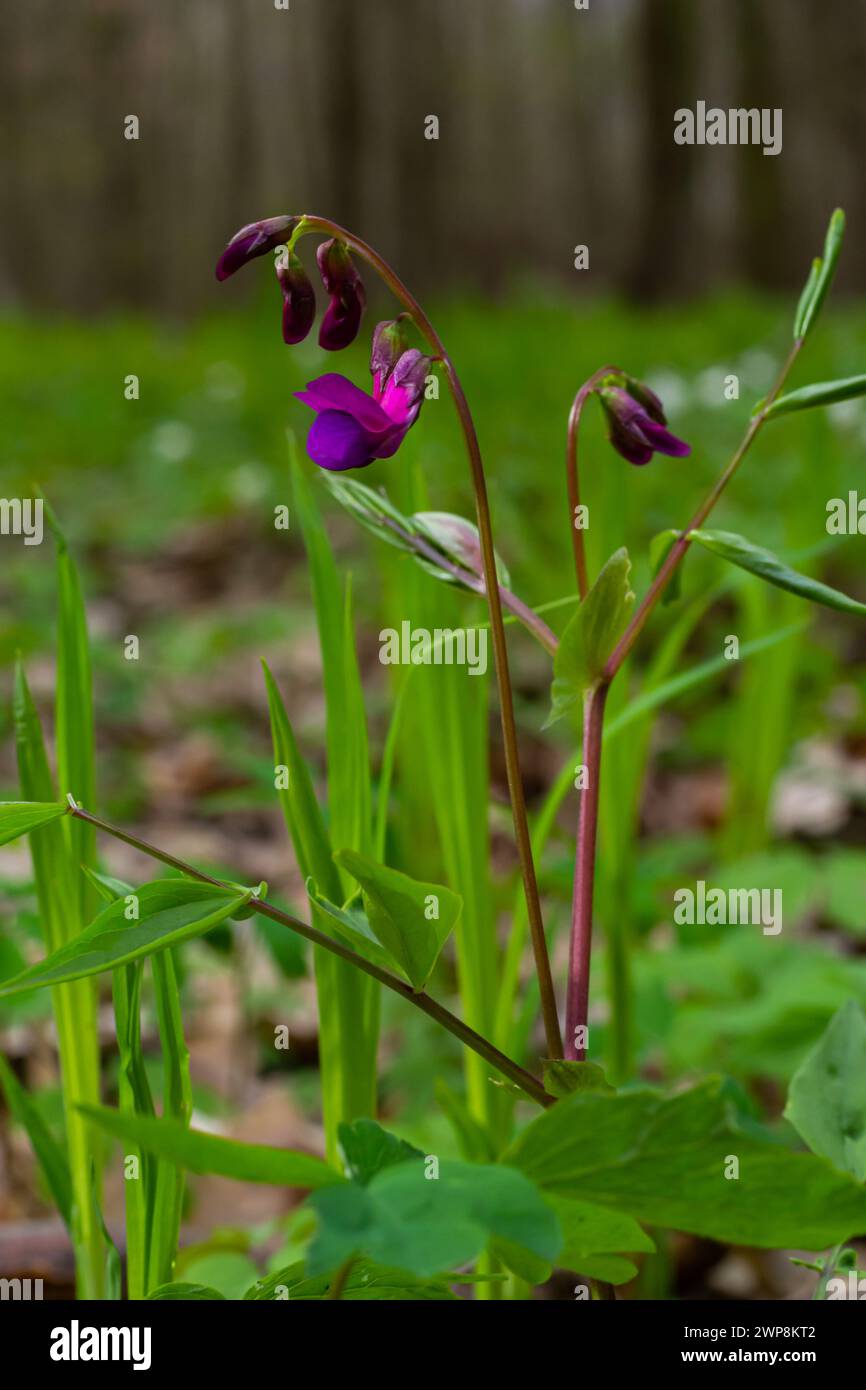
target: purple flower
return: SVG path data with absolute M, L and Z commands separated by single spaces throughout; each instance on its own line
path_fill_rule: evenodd
M 348 346 L 357 336 L 366 302 L 364 286 L 345 245 L 335 238 L 320 244 L 317 250 L 317 259 L 325 289 L 330 298 L 330 303 L 321 323 L 319 337 L 320 346 L 329 351 L 339 350 Z
M 374 459 L 392 457 L 419 414 L 430 360 L 415 348 L 401 354 L 390 370 L 374 373 L 374 391 L 372 397 L 339 373 L 329 373 L 309 383 L 305 391 L 296 393 L 297 398 L 317 412 L 308 436 L 307 452 L 316 464 L 333 472 L 368 466 Z
M 667 430 L 665 416 L 660 401 L 649 389 L 629 379 L 629 391 L 617 386 L 602 386 L 597 393 L 608 418 L 610 443 L 631 464 L 644 465 L 650 462 L 654 451 L 675 457 L 689 456 L 691 447 Z
M 284 342 L 290 346 L 301 342 L 308 336 L 314 320 L 316 308 L 315 294 L 301 261 L 293 251 L 289 250 L 286 256 L 277 261 L 276 272 L 283 297 L 282 329 Z
M 240 229 L 231 240 L 220 257 L 216 267 L 216 278 L 220 281 L 227 279 L 250 260 L 262 255 L 289 241 L 293 232 L 299 221 L 298 217 L 280 216 L 250 224 Z

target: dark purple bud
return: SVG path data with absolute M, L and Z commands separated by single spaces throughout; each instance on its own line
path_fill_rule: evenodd
M 298 217 L 280 216 L 250 224 L 240 229 L 227 245 L 216 266 L 216 278 L 220 281 L 227 279 L 250 260 L 262 255 L 289 241 L 294 230 L 300 221 Z
M 326 291 L 330 298 L 330 303 L 320 326 L 319 345 L 327 351 L 341 350 L 351 344 L 357 335 L 366 303 L 366 297 L 363 284 L 344 243 L 333 239 L 319 245 L 317 252 L 317 260 Z
M 285 343 L 291 345 L 301 342 L 308 336 L 314 320 L 316 308 L 315 292 L 297 255 L 289 249 L 285 257 L 281 257 L 276 264 L 276 272 L 283 297 L 282 330 Z
M 374 394 L 380 395 L 384 388 L 386 380 L 402 355 L 406 351 L 408 344 L 401 322 L 398 318 L 392 321 L 384 321 L 378 324 L 374 331 L 371 350 L 370 369 L 374 384 Z
M 665 429 L 665 418 L 659 399 L 645 387 L 640 387 L 643 400 L 638 399 L 628 391 L 618 386 L 604 386 L 597 391 L 608 420 L 610 443 L 631 464 L 644 465 L 650 462 L 655 451 L 674 457 L 685 457 L 691 453 L 690 446 Z
M 648 386 L 630 375 L 624 374 L 623 378 L 626 390 L 643 408 L 650 417 L 657 423 L 663 425 L 667 423 L 665 414 L 661 400 Z

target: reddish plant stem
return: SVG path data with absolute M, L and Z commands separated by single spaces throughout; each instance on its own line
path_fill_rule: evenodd
M 568 1060 L 584 1061 L 586 1053 L 586 1034 L 592 936 L 592 914 L 596 849 L 604 709 L 609 686 L 603 683 L 588 692 L 584 705 L 583 738 L 583 758 L 587 779 L 581 798 L 576 847 L 566 1017 L 565 1055 Z
M 583 530 L 576 525 L 577 513 L 580 503 L 578 461 L 578 438 L 583 406 L 604 376 L 614 373 L 621 373 L 621 369 L 609 364 L 595 372 L 581 387 L 576 395 L 569 415 L 566 450 L 566 462 L 572 541 L 578 590 L 581 600 L 585 598 L 589 588 Z
M 568 989 L 566 1004 L 566 1058 L 584 1061 L 586 1049 L 575 1047 L 576 1032 L 585 1037 L 587 1028 L 600 771 L 604 708 L 609 686 L 630 652 L 666 586 L 689 548 L 689 533 L 702 526 L 738 469 L 764 423 L 767 410 L 780 393 L 803 344 L 803 339 L 796 339 L 773 388 L 751 420 L 737 450 L 686 528 L 674 543 L 607 663 L 600 683 L 589 692 L 585 700 L 583 761 L 587 769 L 587 788 L 582 791 L 577 832 Z
M 412 317 L 418 329 L 440 361 L 454 402 L 466 444 L 474 490 L 486 592 L 489 607 L 508 787 L 539 987 L 548 1057 L 561 1058 L 563 1054 L 555 994 L 546 943 L 520 767 L 516 725 L 500 592 L 497 580 L 491 520 L 484 469 L 473 418 L 458 375 L 444 345 L 424 310 L 389 264 L 364 240 L 327 218 L 306 214 L 296 232 L 296 237 L 316 231 L 339 238 L 371 266 Z

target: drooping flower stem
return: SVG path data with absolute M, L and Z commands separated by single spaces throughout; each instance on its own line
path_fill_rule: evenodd
M 363 240 L 327 218 L 305 214 L 297 227 L 292 240 L 317 231 L 341 240 L 372 267 L 411 316 L 417 328 L 441 363 L 463 431 L 472 477 L 487 599 L 489 606 L 509 794 L 539 986 L 548 1056 L 560 1059 L 563 1054 L 554 989 L 543 924 L 520 767 L 518 745 L 501 600 L 497 578 L 489 504 L 483 464 L 473 418 L 456 369 L 434 327 L 416 299 L 385 260 Z
M 462 1044 L 476 1053 L 539 1104 L 546 1107 L 555 1102 L 536 1078 L 441 1004 L 425 993 L 414 991 L 410 985 L 309 924 L 277 908 L 254 894 L 248 902 L 252 910 L 290 929 L 316 945 L 350 963 L 419 1009 L 458 1039 Z M 223 888 L 230 885 L 201 871 L 183 860 L 123 830 L 70 802 L 69 814 L 191 878 Z
M 586 1037 L 591 953 L 592 920 L 599 799 L 599 787 L 604 708 L 608 690 L 688 548 L 690 532 L 703 525 L 744 459 L 765 421 L 768 408 L 780 393 L 803 344 L 801 337 L 795 341 L 771 391 L 751 420 L 735 453 L 685 529 L 671 547 L 663 563 L 606 664 L 602 679 L 587 695 L 584 707 L 584 731 L 583 762 L 587 770 L 587 784 L 581 795 L 577 832 L 568 989 L 566 1004 L 566 1058 L 583 1061 L 585 1050 L 576 1045 Z
M 580 504 L 578 458 L 578 443 L 579 431 L 584 404 L 600 381 L 607 375 L 621 372 L 616 366 L 605 366 L 597 371 L 581 386 L 576 395 L 569 415 L 567 435 L 566 458 L 572 541 L 578 589 L 581 600 L 585 598 L 589 587 L 584 544 L 584 528 L 577 525 L 577 515 Z

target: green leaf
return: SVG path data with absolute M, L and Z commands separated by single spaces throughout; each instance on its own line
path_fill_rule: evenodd
M 355 902 L 340 908 L 322 896 L 313 880 L 309 879 L 306 884 L 314 925 L 320 930 L 353 949 L 357 953 L 389 973 L 393 968 L 393 959 L 380 943 L 371 929 L 365 911 Z
M 334 859 L 361 887 L 370 930 L 395 965 L 417 992 L 423 990 L 445 942 L 458 921 L 462 910 L 462 898 L 444 886 L 420 882 L 397 870 L 388 868 L 353 850 L 343 849 L 335 853 Z
M 71 1231 L 72 1211 L 72 1188 L 68 1158 L 49 1130 L 38 1108 L 18 1080 L 5 1058 L 0 1053 L 0 1081 L 10 1112 L 26 1132 L 46 1183 L 59 1213 L 67 1227 Z
M 531 1124 L 517 1139 L 502 1158 L 529 1176 L 545 1193 L 572 1197 L 628 1212 L 638 1220 L 740 1245 L 767 1248 L 794 1246 L 816 1251 L 866 1229 L 866 1193 L 854 1180 L 815 1155 L 797 1153 L 741 1130 L 723 1093 L 723 1082 L 712 1078 L 696 1088 L 668 1098 L 646 1089 L 617 1094 L 583 1093 L 562 1099 Z M 738 1177 L 733 1175 L 733 1158 L 738 1162 Z
M 821 858 L 821 865 L 826 915 L 833 921 L 847 930 L 860 936 L 866 935 L 866 853 L 862 850 L 844 848 L 833 851 Z
M 147 1301 L 206 1301 L 225 1300 L 225 1295 L 214 1288 L 197 1283 L 177 1282 L 170 1282 L 153 1289 L 146 1297 Z
M 798 305 L 794 327 L 794 339 L 805 339 L 816 320 L 833 278 L 840 253 L 845 229 L 845 213 L 838 207 L 831 216 L 826 236 L 823 257 L 815 259 Z
M 554 679 L 551 691 L 552 709 L 545 728 L 580 704 L 585 693 L 600 680 L 605 666 L 628 622 L 635 596 L 629 586 L 631 564 L 626 548 L 621 548 L 610 557 L 583 601 L 572 616 L 563 632 L 554 662 Z
M 379 1172 L 396 1164 L 424 1157 L 421 1151 L 383 1129 L 378 1123 L 369 1119 L 360 1119 L 348 1124 L 344 1123 L 339 1126 L 338 1135 L 347 1174 L 351 1178 L 365 1185 Z
M 850 1173 L 860 1182 L 866 1181 L 866 1017 L 857 1002 L 849 1000 L 834 1016 L 820 1040 L 808 1055 L 793 1078 L 785 1114 L 812 1151 L 828 1159 L 838 1168 Z
M 515 1243 L 543 1260 L 554 1260 L 562 1244 L 556 1216 L 532 1183 L 514 1169 L 488 1165 L 469 1165 L 457 1161 L 441 1163 L 438 1177 L 427 1177 L 425 1161 L 404 1162 L 378 1173 L 366 1187 L 353 1182 L 315 1193 L 309 1200 L 320 1221 L 310 1252 L 308 1266 L 311 1275 L 335 1269 L 353 1254 L 363 1254 L 376 1261 L 424 1276 L 476 1259 L 493 1236 Z
M 713 553 L 774 585 L 808 600 L 841 611 L 860 615 L 866 613 L 866 605 L 816 580 L 801 574 L 787 566 L 771 552 L 750 542 L 737 534 L 723 531 L 701 529 L 690 532 L 690 540 L 699 543 Z
M 250 889 L 243 895 L 211 885 L 179 879 L 166 879 L 147 884 L 137 890 L 138 920 L 128 920 L 126 901 L 117 901 L 107 906 L 79 936 L 18 976 L 0 985 L 0 999 L 36 988 L 84 978 L 109 970 L 193 937 L 202 935 L 233 915 L 253 895 Z
M 358 1260 L 352 1266 L 341 1295 L 342 1301 L 454 1301 L 455 1297 L 450 1290 L 444 1276 L 433 1281 L 419 1279 L 404 1270 L 393 1269 L 365 1260 Z M 322 1301 L 327 1299 L 333 1276 L 329 1273 L 306 1278 L 303 1263 L 296 1263 L 256 1282 L 244 1295 L 245 1301 Z M 467 1276 L 453 1276 L 453 1282 L 462 1282 Z
M 866 394 L 866 374 L 861 374 L 853 377 L 826 382 L 814 383 L 779 396 L 766 408 L 765 419 L 771 419 L 799 410 L 829 406 L 839 402 Z
M 655 1244 L 634 1218 L 624 1211 L 616 1210 L 583 1200 L 563 1197 L 555 1197 L 548 1200 L 558 1217 L 563 1236 L 564 1247 L 557 1261 L 559 1267 L 587 1273 L 585 1262 L 591 1256 L 655 1251 Z
M 68 813 L 69 807 L 67 803 L 46 803 L 22 801 L 18 802 L 0 802 L 0 845 L 4 845 L 42 826 L 57 820 Z
M 281 1186 L 316 1189 L 331 1184 L 343 1184 L 344 1180 L 335 1170 L 314 1156 L 268 1146 L 249 1144 L 204 1133 L 188 1128 L 177 1120 L 124 1114 L 109 1107 L 80 1107 L 89 1121 L 122 1140 L 131 1140 L 148 1152 L 200 1174 L 214 1174 L 243 1181 Z
M 240 1301 L 258 1274 L 258 1268 L 248 1255 L 239 1250 L 209 1249 L 184 1260 L 183 1278 L 195 1285 L 213 1289 L 226 1300 Z
M 601 1066 L 591 1062 L 566 1061 L 557 1059 L 543 1059 L 543 1082 L 545 1090 L 551 1095 L 561 1098 L 576 1092 L 595 1091 L 614 1093 L 615 1089 L 607 1080 Z

